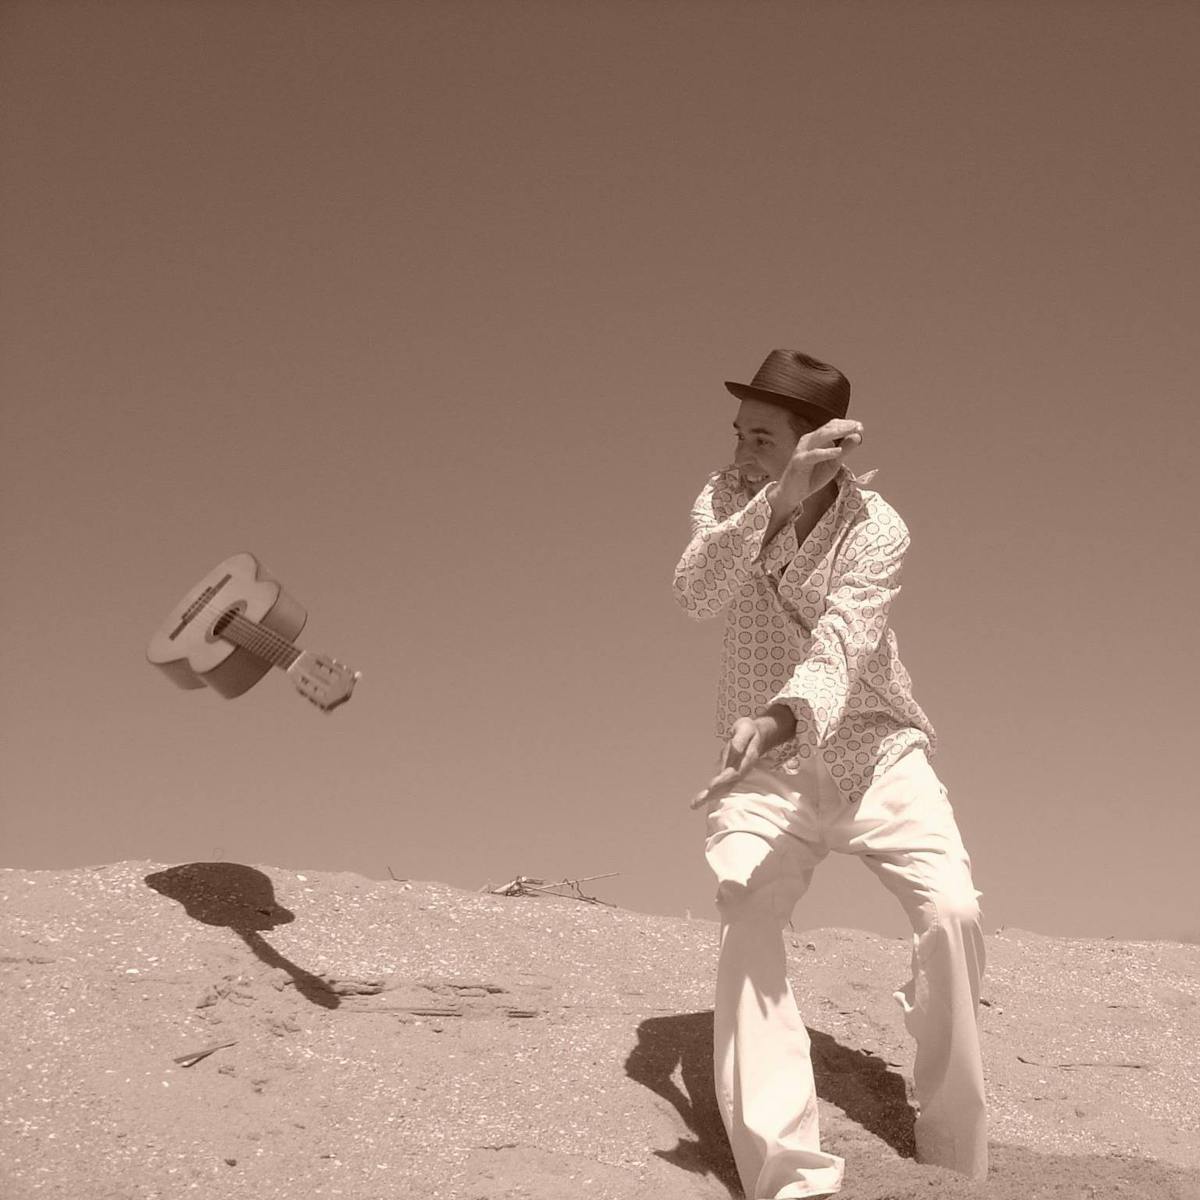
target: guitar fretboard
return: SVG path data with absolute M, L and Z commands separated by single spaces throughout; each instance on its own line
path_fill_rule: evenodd
M 243 616 L 240 612 L 231 611 L 221 616 L 213 627 L 213 633 L 247 650 L 252 654 L 287 671 L 302 653 L 294 644 L 268 628 Z

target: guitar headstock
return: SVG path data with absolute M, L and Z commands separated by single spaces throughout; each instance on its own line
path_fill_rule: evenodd
M 348 700 L 361 673 L 327 656 L 304 650 L 287 671 L 304 697 L 327 713 Z

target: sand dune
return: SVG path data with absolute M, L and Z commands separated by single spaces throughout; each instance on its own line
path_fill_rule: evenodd
M 740 1196 L 712 1096 L 710 1040 L 716 924 L 657 917 L 563 899 L 479 895 L 442 885 L 224 863 L 124 863 L 66 871 L 0 871 L 0 947 L 3 1067 L 0 1197 L 135 1200 L 152 1197 L 476 1200 L 678 1200 Z M 907 977 L 908 942 L 828 928 L 789 937 L 792 984 L 812 1032 L 826 1146 L 848 1159 L 847 1198 L 958 1198 L 1200 1198 L 1200 946 L 1171 943 L 1056 939 L 1012 930 L 988 936 L 989 967 L 981 1016 L 991 1109 L 992 1177 L 980 1186 L 914 1162 L 906 1082 L 913 1054 L 891 993 Z

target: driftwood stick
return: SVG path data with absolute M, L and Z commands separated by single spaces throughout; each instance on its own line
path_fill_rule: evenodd
M 579 885 L 585 882 L 614 877 L 620 873 L 611 872 L 596 875 L 552 882 L 542 879 L 520 875 L 505 885 L 495 886 L 489 883 L 481 890 L 493 894 L 516 897 L 526 895 L 551 894 L 580 900 L 589 903 L 615 907 L 609 902 L 584 894 Z M 566 895 L 557 889 L 571 889 Z
M 192 1066 L 217 1050 L 235 1045 L 237 1041 L 226 1041 L 208 1045 L 198 1050 L 174 1057 L 174 1062 L 185 1068 Z
M 1018 1054 L 1017 1057 L 1019 1061 L 1027 1065 L 1033 1065 L 1058 1069 L 1070 1069 L 1083 1067 L 1090 1068 L 1106 1067 L 1136 1069 L 1148 1069 L 1150 1064 L 1141 1062 L 1120 1060 L 1108 1061 L 1089 1061 L 1046 1063 L 1028 1059 Z

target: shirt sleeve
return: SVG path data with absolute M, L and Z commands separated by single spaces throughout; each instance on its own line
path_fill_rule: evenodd
M 890 604 L 900 590 L 899 578 L 903 559 L 910 540 L 905 524 L 896 514 L 868 518 L 851 529 L 838 557 L 824 610 L 813 629 L 809 651 L 771 703 L 787 704 L 796 716 L 798 738 L 809 732 L 818 747 L 825 745 L 845 716 L 850 693 L 869 659 L 878 652 L 887 634 Z
M 674 572 L 674 591 L 678 604 L 697 621 L 721 614 L 757 571 L 779 573 L 797 550 L 794 528 L 788 522 L 764 551 L 763 540 L 773 514 L 764 488 L 747 502 L 734 492 L 727 478 L 721 473 L 713 475 L 693 505 L 691 516 L 692 536 Z M 720 513 L 732 511 L 722 520 Z

